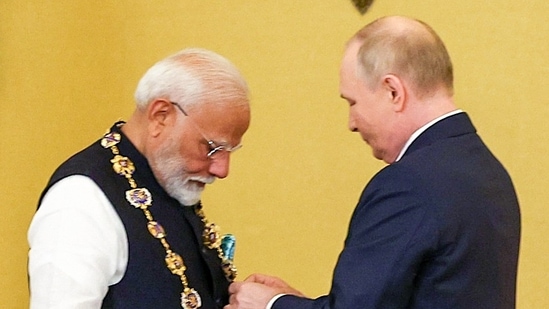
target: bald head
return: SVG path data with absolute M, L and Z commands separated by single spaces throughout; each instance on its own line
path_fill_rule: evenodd
M 456 109 L 452 99 L 453 89 L 452 64 L 443 43 L 433 30 L 422 22 L 404 17 L 396 16 L 378 19 L 357 32 L 347 44 L 340 71 L 340 94 L 349 104 L 349 130 L 360 133 L 364 141 L 371 146 L 375 157 L 389 163 L 394 162 L 412 134 L 429 122 L 447 113 Z
M 371 87 L 375 86 L 380 77 L 386 74 L 395 74 L 409 82 L 418 97 L 425 97 L 437 91 L 444 90 L 450 97 L 453 93 L 453 69 L 449 55 L 440 37 L 426 24 L 418 20 L 400 16 L 391 16 L 378 19 L 358 31 L 351 39 L 349 43 L 360 43 L 358 54 L 358 72 L 368 83 Z

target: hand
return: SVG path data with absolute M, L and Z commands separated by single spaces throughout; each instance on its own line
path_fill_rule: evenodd
M 225 306 L 224 309 L 265 309 L 269 301 L 275 296 L 279 294 L 289 294 L 299 296 L 303 296 L 302 293 L 294 289 L 282 280 L 278 278 L 259 274 L 254 274 L 246 279 L 242 282 L 235 282 L 230 285 L 229 290 L 230 296 L 229 301 L 229 305 Z
M 281 279 L 276 277 L 260 274 L 254 274 L 245 279 L 245 282 L 253 282 L 262 284 L 277 290 L 277 294 L 288 294 L 297 296 L 301 297 L 305 297 L 301 292 L 293 288 Z

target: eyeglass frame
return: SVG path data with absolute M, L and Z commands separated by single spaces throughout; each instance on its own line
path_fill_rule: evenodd
M 226 145 L 219 145 L 211 139 L 207 138 L 198 125 L 187 113 L 181 106 L 178 102 L 169 101 L 169 103 L 175 106 L 182 112 L 184 116 L 188 117 L 188 118 L 197 131 L 207 143 L 210 150 L 209 151 L 206 156 L 210 159 L 215 159 L 215 154 L 231 153 L 243 147 L 243 145 L 239 144 L 233 147 L 229 147 Z

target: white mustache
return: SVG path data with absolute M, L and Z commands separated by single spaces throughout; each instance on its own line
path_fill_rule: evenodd
M 215 181 L 215 177 L 209 177 L 197 176 L 193 176 L 188 178 L 188 181 L 192 181 L 201 182 L 205 184 L 211 184 Z

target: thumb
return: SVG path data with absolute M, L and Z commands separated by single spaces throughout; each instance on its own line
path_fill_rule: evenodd
M 234 294 L 239 292 L 241 288 L 242 284 L 242 282 L 238 282 L 234 281 L 236 282 L 231 283 L 228 290 L 229 292 L 229 294 Z

